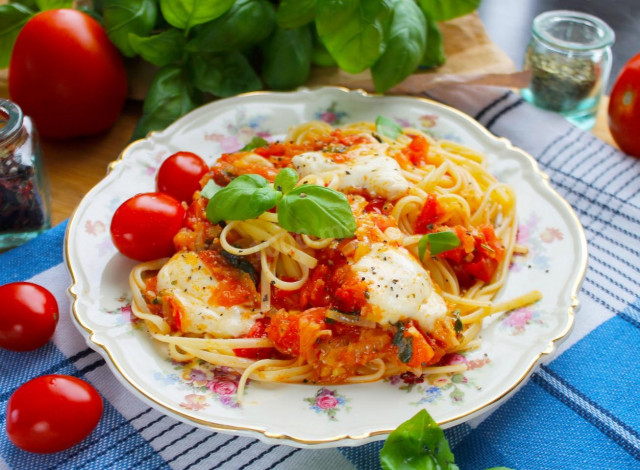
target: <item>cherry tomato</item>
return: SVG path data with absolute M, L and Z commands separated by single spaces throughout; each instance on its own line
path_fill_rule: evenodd
M 629 61 L 623 68 L 612 89 L 608 111 L 610 132 L 619 146 L 626 154 L 640 157 L 640 137 L 637 132 L 640 127 L 640 53 Z
M 28 282 L 15 282 L 0 286 L 0 347 L 14 351 L 27 351 L 35 349 L 45 344 L 52 336 L 56 327 L 59 315 L 58 305 L 54 296 L 44 287 Z
M 166 159 L 162 164 L 157 174 L 157 190 L 171 196 L 180 201 L 184 201 L 191 202 L 194 191 L 201 189 L 200 182 L 202 178 L 209 170 L 209 168 L 202 158 L 195 154 L 190 152 L 177 152 Z
M 173 242 L 173 238 L 182 226 L 185 211 L 180 202 L 170 196 L 163 193 L 143 193 L 132 197 L 123 203 L 115 212 L 110 227 L 112 240 L 120 252 L 126 256 L 141 261 L 147 261 L 172 255 L 175 250 Z
M 127 79 L 123 62 L 118 51 L 109 40 L 105 31 L 97 21 L 82 12 L 71 9 L 58 9 L 41 12 L 28 21 L 18 35 L 12 53 L 9 71 L 9 90 L 11 98 L 21 107 L 25 114 L 32 117 L 41 135 L 54 138 L 66 138 L 97 133 L 111 127 L 122 110 L 127 92 Z
M 31 380 L 19 387 L 11 396 L 7 405 L 6 431 L 9 438 L 17 447 L 30 452 L 41 453 L 59 452 L 78 443 L 88 436 L 98 423 L 102 414 L 103 404 L 101 397 L 92 385 L 75 377 L 63 375 L 44 375 Z

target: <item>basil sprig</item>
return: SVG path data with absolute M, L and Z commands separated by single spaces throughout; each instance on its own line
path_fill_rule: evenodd
M 228 185 L 213 195 L 208 204 L 206 210 L 207 218 L 214 223 L 218 223 L 224 220 L 245 220 L 255 218 L 275 206 L 282 194 L 272 188 L 264 177 L 254 174 L 245 174 L 236 178 Z
M 431 256 L 435 256 L 446 251 L 456 248 L 460 245 L 460 240 L 454 232 L 450 231 L 445 231 L 441 232 L 435 232 L 424 235 L 419 241 L 418 246 L 419 257 L 421 261 L 425 254 L 428 245 Z
M 381 467 L 385 470 L 414 469 L 425 469 L 458 470 L 458 466 L 454 462 L 454 456 L 450 449 L 448 442 L 442 430 L 424 408 L 407 421 L 403 423 L 389 435 L 380 453 L 380 459 Z
M 210 199 L 212 198 L 214 194 L 221 190 L 222 188 L 216 184 L 213 180 L 209 180 L 200 192 L 201 196 L 205 198 Z
M 388 437 L 380 452 L 380 463 L 383 470 L 458 470 L 459 468 L 455 463 L 455 458 L 443 431 L 424 408 L 411 418 L 398 426 Z M 503 466 L 490 468 L 486 470 L 513 470 Z
M 377 134 L 378 133 L 391 139 L 396 139 L 402 132 L 402 128 L 396 123 L 392 120 L 384 116 L 378 116 L 375 121 Z
M 255 218 L 275 206 L 279 224 L 286 230 L 295 233 L 311 235 L 322 238 L 346 238 L 354 236 L 357 225 L 346 196 L 340 192 L 318 185 L 303 185 L 295 187 L 299 177 L 293 169 L 285 168 L 277 175 L 273 186 L 262 176 L 254 174 L 240 175 L 228 185 L 213 194 L 206 208 L 207 219 L 216 224 L 224 220 L 245 220 Z

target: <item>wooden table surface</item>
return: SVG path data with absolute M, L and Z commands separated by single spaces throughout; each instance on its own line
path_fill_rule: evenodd
M 56 225 L 70 216 L 84 195 L 105 176 L 108 164 L 115 160 L 128 143 L 138 118 L 141 114 L 141 102 L 128 100 L 122 113 L 112 128 L 107 132 L 91 137 L 61 141 L 41 139 L 42 150 L 46 168 L 50 179 L 52 196 L 52 224 Z M 607 97 L 602 101 L 596 125 L 593 131 L 595 135 L 609 143 L 615 145 L 607 126 L 606 115 Z M 9 98 L 7 83 L 0 75 L 0 96 Z

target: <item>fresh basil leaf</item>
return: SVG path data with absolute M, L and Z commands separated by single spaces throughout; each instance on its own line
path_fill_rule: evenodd
M 207 53 L 191 54 L 188 62 L 194 85 L 199 89 L 219 97 L 226 97 L 261 89 L 262 83 L 259 77 L 243 54 L 239 50 L 226 53 Z
M 36 4 L 41 11 L 49 10 L 53 9 L 72 8 L 73 4 L 73 0 L 36 0 Z
M 311 64 L 312 41 L 311 32 L 307 25 L 297 29 L 284 29 L 277 27 L 272 34 L 262 46 L 263 56 L 262 76 L 265 83 L 269 88 L 277 90 L 286 90 L 295 88 L 305 83 L 309 76 Z
M 391 15 L 391 0 L 317 0 L 316 23 L 319 35 L 330 54 L 335 58 L 340 68 L 351 73 L 358 73 L 372 66 L 384 52 L 385 46 L 385 38 L 384 34 Z
M 428 17 L 426 17 L 427 31 L 427 40 L 425 53 L 421 61 L 420 66 L 427 68 L 433 68 L 444 64 L 446 60 L 443 47 L 442 35 L 438 26 L 435 21 Z
M 266 0 L 237 0 L 225 14 L 214 20 L 198 26 L 193 29 L 194 39 L 188 43 L 188 49 L 197 52 L 220 52 L 241 49 L 249 45 L 260 43 L 270 35 L 275 25 L 275 13 L 274 6 Z
M 81 5 L 77 7 L 77 11 L 78 10 L 90 16 L 97 21 L 102 24 L 103 22 L 103 18 L 102 16 L 97 10 L 86 5 Z
M 481 0 L 418 0 L 420 7 L 426 15 L 436 21 L 445 21 L 471 13 L 477 9 L 481 5 Z
M 456 310 L 453 312 L 455 317 L 454 326 L 454 330 L 457 334 L 462 332 L 463 328 L 463 324 L 460 315 L 460 310 Z
M 253 174 L 245 174 L 236 178 L 214 195 L 210 200 L 206 209 L 207 218 L 213 223 L 229 220 L 245 220 L 255 218 L 275 206 L 278 201 L 279 193 L 272 188 L 266 179 L 259 175 Z
M 128 37 L 131 48 L 145 60 L 157 66 L 161 67 L 175 62 L 181 58 L 185 41 L 183 33 L 179 29 L 172 28 L 159 34 L 147 37 L 141 37 L 131 32 Z
M 248 143 L 239 151 L 248 151 L 265 146 L 269 144 L 264 138 L 258 136 L 254 136 L 249 143 Z
M 299 179 L 299 176 L 295 170 L 291 168 L 283 168 L 277 175 L 274 181 L 274 188 L 279 191 L 286 195 L 288 193 L 294 188 Z
M 398 348 L 398 358 L 404 363 L 408 363 L 411 359 L 413 355 L 413 336 L 410 335 L 405 337 L 404 332 L 406 329 L 404 325 L 400 321 L 397 325 L 397 330 L 392 340 L 392 344 Z
M 9 66 L 12 50 L 16 39 L 20 31 L 24 25 L 34 14 L 30 9 L 20 4 L 13 3 L 0 5 L 0 68 L 5 68 Z
M 213 180 L 209 180 L 201 190 L 200 195 L 205 198 L 210 199 L 219 191 L 223 188 L 219 187 Z
M 103 13 L 103 24 L 109 38 L 120 51 L 124 55 L 128 57 L 134 57 L 136 53 L 129 42 L 129 34 L 132 33 L 140 37 L 144 37 L 150 34 L 158 16 L 158 10 L 155 0 L 104 0 Z
M 192 86 L 183 68 L 176 65 L 169 65 L 159 70 L 152 81 L 143 106 L 143 114 L 134 132 L 133 139 L 146 137 L 149 131 L 163 129 L 178 118 L 202 104 L 201 93 Z
M 316 0 L 282 0 L 279 5 L 276 14 L 276 20 L 279 27 L 287 29 L 294 29 L 309 23 L 314 20 L 315 14 Z
M 311 60 L 314 65 L 322 67 L 329 67 L 336 66 L 337 64 L 336 60 L 333 58 L 324 45 L 319 37 L 315 28 L 311 28 L 313 29 L 313 47 Z
M 321 238 L 346 238 L 354 236 L 357 225 L 346 196 L 342 193 L 319 185 L 302 185 L 292 190 L 282 198 L 277 207 L 277 212 L 279 224 L 288 231 L 296 233 L 311 235 Z
M 219 17 L 231 8 L 235 0 L 209 0 L 205 1 L 199 0 L 160 0 L 160 7 L 165 20 L 174 27 L 189 31 L 191 27 L 211 21 Z
M 402 127 L 392 120 L 383 116 L 378 116 L 375 122 L 376 126 L 376 130 L 378 133 L 391 139 L 396 139 L 402 132 Z
M 442 232 L 435 232 L 424 235 L 419 241 L 418 245 L 419 257 L 421 261 L 425 254 L 427 246 L 428 244 L 431 257 L 442 253 L 458 247 L 460 244 L 460 240 L 454 232 L 450 231 L 444 231 Z
M 227 261 L 231 266 L 235 268 L 248 274 L 251 278 L 254 284 L 258 284 L 258 276 L 255 267 L 243 256 L 230 253 L 223 249 L 220 253 Z
M 380 453 L 380 462 L 383 470 L 396 470 L 401 469 L 412 470 L 459 470 L 454 461 L 454 457 L 443 431 L 431 417 L 426 410 L 422 409 L 410 419 L 398 426 L 388 437 Z
M 23 6 L 33 11 L 33 12 L 37 11 L 39 7 L 38 6 L 36 2 L 36 0 L 9 0 L 8 4 L 18 4 Z
M 393 12 L 387 35 L 387 45 L 384 52 L 371 68 L 375 88 L 378 93 L 383 93 L 399 83 L 416 70 L 423 58 L 427 44 L 426 29 L 426 19 L 414 0 L 395 0 L 393 4 Z

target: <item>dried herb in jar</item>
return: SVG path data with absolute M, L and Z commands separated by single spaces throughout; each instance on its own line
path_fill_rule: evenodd
M 35 236 L 43 230 L 49 227 L 49 194 L 43 171 L 37 137 L 31 121 L 28 117 L 24 117 L 19 107 L 10 101 L 0 99 L 0 250 L 15 246 Z
M 597 73 L 594 63 L 587 57 L 572 56 L 551 52 L 534 52 L 529 57 L 532 73 L 531 89 L 535 97 L 536 105 L 542 108 L 558 112 L 570 111 L 578 106 L 581 101 L 589 97 L 597 83 Z

